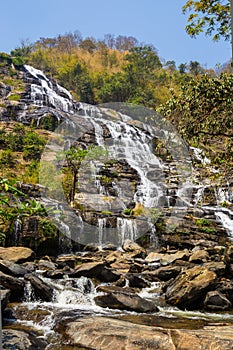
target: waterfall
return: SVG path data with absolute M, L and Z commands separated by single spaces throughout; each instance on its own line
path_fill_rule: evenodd
M 60 86 L 56 83 L 53 84 L 46 76 L 42 71 L 36 69 L 29 65 L 24 65 L 27 74 L 32 77 L 36 80 L 37 84 L 33 83 L 30 86 L 31 89 L 30 94 L 32 102 L 37 105 L 40 106 L 48 105 L 61 111 L 73 113 L 73 102 L 71 94 L 64 88 Z
M 106 218 L 98 218 L 98 237 L 99 249 L 103 249 L 102 248 L 104 241 L 105 237 L 104 236 L 106 228 L 106 224 L 107 222 Z
M 233 220 L 230 216 L 228 211 L 228 214 L 222 211 L 219 211 L 215 213 L 216 217 L 216 218 L 222 225 L 227 231 L 229 234 L 232 239 L 233 237 Z M 232 212 L 232 216 L 233 218 L 233 214 Z
M 102 119 L 98 120 L 105 124 L 111 135 L 112 140 L 106 144 L 113 158 L 118 160 L 125 159 L 130 166 L 135 169 L 140 177 L 141 181 L 140 185 L 138 185 L 134 200 L 149 208 L 157 205 L 159 197 L 163 195 L 163 189 L 160 178 L 157 182 L 150 178 L 154 170 L 160 169 L 162 174 L 163 167 L 160 161 L 153 153 L 150 147 L 152 137 L 148 136 L 144 132 L 129 125 L 124 122 L 114 122 Z
M 118 217 L 117 220 L 117 229 L 119 240 L 119 245 L 120 247 L 123 242 L 123 241 L 127 239 L 134 240 L 138 237 L 138 234 L 137 223 L 135 219 L 129 219 Z
M 19 241 L 20 235 L 21 237 L 22 228 L 22 224 L 20 219 L 18 218 L 17 218 L 14 223 L 14 229 L 13 236 L 14 244 L 17 245 Z

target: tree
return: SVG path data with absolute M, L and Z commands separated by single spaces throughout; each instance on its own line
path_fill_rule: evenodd
M 190 74 L 194 75 L 195 76 L 199 75 L 197 74 L 201 74 L 205 71 L 204 70 L 201 66 L 199 62 L 195 61 L 190 61 L 189 68 Z
M 191 37 L 195 37 L 201 33 L 205 33 L 206 35 L 211 36 L 214 41 L 219 40 L 221 36 L 226 40 L 230 40 L 231 32 L 230 17 L 230 12 L 231 8 L 230 4 L 230 0 L 192 0 L 188 0 L 182 9 L 184 13 L 189 12 L 188 23 L 186 27 L 186 31 Z

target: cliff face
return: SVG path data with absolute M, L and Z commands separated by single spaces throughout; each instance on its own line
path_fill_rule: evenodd
M 36 181 L 49 190 L 41 194 L 34 195 L 46 206 L 52 205 L 55 209 L 49 217 L 55 220 L 64 236 L 81 244 L 94 243 L 101 246 L 106 243 L 118 245 L 126 238 L 175 247 L 193 247 L 197 244 L 205 245 L 209 242 L 219 242 L 233 233 L 232 224 L 232 190 L 233 182 L 230 178 L 213 181 L 213 177 L 218 171 L 200 149 L 188 146 L 179 137 L 173 128 L 164 119 L 141 107 L 130 107 L 123 104 L 115 104 L 98 107 L 75 102 L 69 92 L 39 70 L 27 65 L 17 69 L 8 64 L 0 67 L 1 82 L 0 87 L 0 120 L 5 129 L 17 122 L 27 126 L 32 126 L 38 133 L 46 136 L 49 141 L 42 152 L 40 177 Z M 24 219 L 22 231 L 27 238 L 28 219 Z M 65 219 L 61 221 L 56 214 L 57 209 L 63 212 Z M 26 244 L 27 240 L 19 238 L 20 244 Z

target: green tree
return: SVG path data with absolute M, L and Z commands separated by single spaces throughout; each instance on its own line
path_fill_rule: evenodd
M 214 41 L 219 40 L 222 36 L 225 40 L 229 40 L 231 35 L 230 24 L 230 0 L 188 0 L 183 7 L 183 13 L 189 13 L 188 22 L 186 26 L 186 31 L 191 37 L 195 37 L 201 33 L 205 33 L 206 35 L 211 36 Z

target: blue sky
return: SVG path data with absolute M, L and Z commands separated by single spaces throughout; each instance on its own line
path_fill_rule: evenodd
M 131 35 L 136 37 L 140 42 L 151 43 L 157 48 L 160 58 L 167 60 L 174 60 L 179 64 L 194 60 L 198 61 L 205 67 L 214 67 L 218 63 L 222 64 L 230 60 L 231 54 L 230 42 L 221 41 L 214 44 L 209 37 L 202 36 L 196 39 L 189 38 L 185 31 L 186 17 L 182 13 L 181 9 L 186 0 L 114 0 L 36 0 L 12 0 L 10 1 L 2 1 L 0 15 L 0 51 L 8 52 L 18 46 L 22 39 L 28 39 L 33 42 L 42 37 L 52 37 L 69 32 L 80 31 L 84 37 L 91 36 L 101 39 L 107 33 L 118 35 Z

